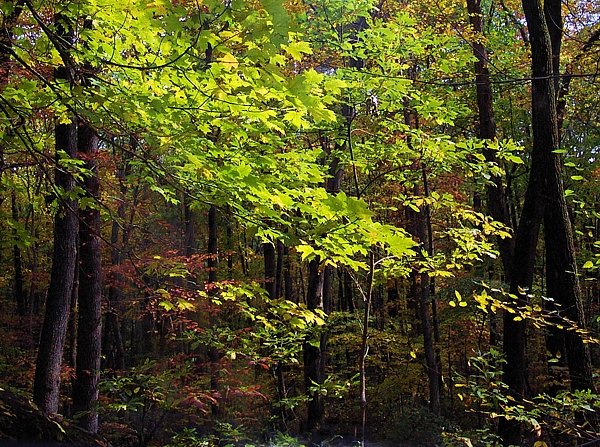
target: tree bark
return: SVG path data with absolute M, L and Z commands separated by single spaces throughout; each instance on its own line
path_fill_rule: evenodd
M 488 51 L 480 39 L 476 39 L 472 44 L 473 53 L 477 60 L 474 65 L 475 70 L 479 128 L 479 137 L 483 140 L 494 140 L 496 136 L 496 126 L 493 107 L 493 99 L 488 66 Z M 493 184 L 486 186 L 487 209 L 492 218 L 508 227 L 511 225 L 506 192 L 500 177 L 496 176 L 492 180 Z M 511 265 L 514 248 L 514 238 L 498 238 L 498 245 L 503 266 L 504 280 L 510 284 Z M 481 38 L 483 31 L 483 18 L 480 0 L 467 0 L 467 7 L 469 15 L 469 21 L 475 33 Z M 485 146 L 483 154 L 488 163 L 498 164 L 498 160 L 494 151 Z
M 546 253 L 546 273 L 547 295 L 555 300 L 552 307 L 562 316 L 575 323 L 580 328 L 584 328 L 586 323 L 583 307 L 575 257 L 575 249 L 571 223 L 564 193 L 561 162 L 558 154 L 552 154 L 552 158 L 547 176 L 547 193 L 548 200 L 544 214 L 544 230 Z M 565 331 L 552 326 L 549 331 L 548 342 L 550 349 L 557 348 L 563 350 L 571 381 L 571 389 L 576 390 L 595 389 L 593 380 L 590 354 L 588 346 L 583 343 L 581 336 L 572 330 Z M 558 101 L 558 93 L 560 86 L 560 53 L 563 31 L 563 24 L 560 0 L 545 0 L 544 5 L 544 13 L 548 29 L 548 34 L 552 54 L 551 65 L 554 76 L 555 101 Z M 554 104 L 555 111 L 552 117 L 559 145 L 561 132 L 560 125 L 562 120 L 558 112 L 558 104 Z
M 279 298 L 283 296 L 284 280 L 283 274 L 284 270 L 285 258 L 285 245 L 280 241 L 276 241 L 276 251 L 277 259 L 275 273 L 275 297 Z
M 100 192 L 97 162 L 94 157 L 98 154 L 98 137 L 88 124 L 80 123 L 78 135 L 78 144 L 80 156 L 85 160 L 85 167 L 91 173 L 85 178 L 84 185 L 86 197 L 91 199 L 96 203 L 79 211 L 80 220 L 79 235 L 79 278 L 77 348 L 76 376 L 73 385 L 73 407 L 78 425 L 92 433 L 96 433 L 98 429 L 98 416 L 97 407 L 101 349 L 101 330 L 102 316 L 101 312 L 102 286 L 101 239 L 100 232 L 101 228 L 100 214 L 97 204 Z
M 76 201 L 69 197 L 76 185 L 72 175 L 59 165 L 59 151 L 64 151 L 69 158 L 77 158 L 77 124 L 74 117 L 71 123 L 66 124 L 56 123 L 55 128 L 55 146 L 57 153 L 57 166 L 55 170 L 55 186 L 65 194 L 57 198 L 59 205 L 54 221 L 54 241 L 51 276 L 37 358 L 33 392 L 33 401 L 45 415 L 57 413 L 59 400 L 60 373 L 64 342 L 66 333 L 70 300 L 74 277 L 77 247 L 76 242 L 78 229 Z M 61 67 L 56 70 L 55 77 L 58 82 L 72 82 L 69 70 L 65 67 Z M 68 42 L 72 41 L 72 33 L 66 30 L 58 17 L 57 23 L 62 40 Z
M 277 269 L 276 252 L 274 245 L 270 242 L 264 242 L 263 245 L 264 271 L 264 279 L 265 285 L 264 287 L 267 292 L 268 296 L 273 299 L 276 298 L 276 271 Z
M 208 252 L 208 294 L 213 296 L 216 292 L 217 273 L 218 263 L 218 233 L 217 208 L 215 205 L 211 205 L 208 212 L 208 242 L 207 246 Z M 220 386 L 220 354 L 216 346 L 208 346 L 208 355 L 210 363 L 210 379 L 211 389 L 218 397 Z M 211 404 L 212 415 L 217 416 L 222 413 L 222 409 L 220 405 L 220 399 L 217 399 L 217 403 Z M 210 316 L 210 324 L 212 328 L 215 324 L 214 317 Z
M 14 277 L 14 286 L 13 293 L 16 305 L 17 305 L 17 312 L 19 316 L 24 316 L 27 312 L 27 297 L 24 288 L 24 282 L 21 250 L 17 242 L 18 235 L 16 230 L 14 230 L 14 234 L 15 240 L 13 244 L 13 255 Z M 11 195 L 11 207 L 12 217 L 16 225 L 18 221 L 19 217 L 18 207 L 16 199 L 16 193 L 13 191 Z
M 430 275 L 426 272 L 415 272 L 413 276 L 415 296 L 417 302 L 419 319 L 420 319 L 425 355 L 425 366 L 428 380 L 430 409 L 433 414 L 440 415 L 440 384 L 438 370 L 438 362 L 436 357 L 433 328 L 431 314 Z M 422 246 L 427 249 L 429 242 L 427 231 L 427 224 L 425 210 L 423 209 L 419 212 L 413 212 L 414 228 L 414 234 L 418 239 Z M 420 188 L 415 187 L 415 195 L 420 195 Z
M 218 235 L 217 212 L 217 208 L 215 205 L 211 205 L 208 212 L 208 242 L 207 246 L 209 258 L 207 263 L 208 267 L 208 284 L 214 284 L 217 280 L 218 254 Z
M 317 393 L 307 391 L 315 384 L 319 384 L 323 383 L 322 359 L 321 360 L 322 353 L 320 346 L 316 346 L 306 341 L 303 347 L 305 389 L 310 398 L 307 410 L 307 429 L 312 430 L 318 427 L 323 418 L 323 406 L 322 397 Z M 307 305 L 308 309 L 312 310 L 323 309 L 323 276 L 319 270 L 320 261 L 318 258 L 309 262 L 308 266 Z
M 527 303 L 526 291 L 531 289 L 540 221 L 544 215 L 547 255 L 557 264 L 550 268 L 566 282 L 563 290 L 571 299 L 577 295 L 577 282 L 575 265 L 569 265 L 573 255 L 571 231 L 560 174 L 560 160 L 555 152 L 559 147 L 559 137 L 555 89 L 553 48 L 544 10 L 549 11 L 550 7 L 544 7 L 538 0 L 523 0 L 522 4 L 527 21 L 532 53 L 532 121 L 533 141 L 530 176 L 518 230 L 516 235 L 511 291 L 518 297 L 517 304 L 522 306 Z M 525 325 L 523 321 L 515 322 L 512 315 L 506 313 L 504 320 L 504 348 L 506 356 L 504 379 L 509 386 L 510 392 L 517 400 L 525 395 Z M 499 429 L 505 445 L 521 444 L 521 425 L 501 418 Z M 554 222 L 549 221 L 548 216 L 553 216 Z

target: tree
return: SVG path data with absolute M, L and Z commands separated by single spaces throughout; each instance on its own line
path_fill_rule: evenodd
M 532 121 L 533 141 L 530 176 L 515 243 L 511 292 L 518 297 L 518 306 L 526 306 L 533 283 L 533 273 L 539 229 L 543 217 L 547 266 L 548 292 L 568 314 L 571 320 L 581 325 L 584 321 L 580 298 L 571 225 L 565 199 L 560 158 L 558 153 L 560 146 L 555 84 L 560 47 L 560 3 L 549 0 L 542 2 L 523 0 L 523 8 L 527 22 L 531 48 L 532 88 Z M 519 398 L 525 396 L 525 321 L 516 321 L 513 315 L 505 312 L 504 325 L 504 348 L 507 358 L 505 369 L 505 379 L 514 397 Z M 577 389 L 593 387 L 589 355 L 579 334 L 572 332 L 569 336 L 571 357 L 570 370 L 572 377 L 572 385 Z M 502 419 L 500 431 L 505 446 L 521 443 L 519 424 Z M 552 33 L 550 32 L 547 17 L 553 17 Z
M 77 157 L 77 120 L 73 115 L 66 117 L 56 117 L 55 134 L 56 164 L 55 173 L 55 199 L 58 204 L 54 226 L 54 240 L 51 276 L 37 358 L 33 395 L 34 402 L 44 414 L 54 414 L 58 411 L 62 357 L 69 313 L 69 307 L 75 272 L 78 226 L 77 201 L 73 196 L 75 181 L 69 167 L 69 161 Z M 74 35 L 69 17 L 57 13 L 54 18 L 56 29 L 56 36 L 61 46 L 56 49 L 64 56 L 63 65 L 55 70 L 55 79 L 59 84 L 73 85 L 73 68 L 67 55 L 74 43 Z
M 469 21 L 475 34 L 472 44 L 473 54 L 477 59 L 474 65 L 478 114 L 479 118 L 479 137 L 483 140 L 496 140 L 496 126 L 493 105 L 493 100 L 488 63 L 488 53 L 483 40 L 483 17 L 480 0 L 467 0 L 467 8 L 469 15 Z M 502 182 L 502 178 L 496 175 L 486 189 L 488 213 L 491 217 L 509 227 L 511 223 L 508 208 L 506 192 Z M 498 243 L 506 283 L 510 283 L 511 265 L 515 241 L 511 238 L 500 238 Z M 497 166 L 498 159 L 494 150 L 484 146 L 483 153 L 487 162 Z
M 91 433 L 96 433 L 98 429 L 98 384 L 100 371 L 102 322 L 101 304 L 102 294 L 101 223 L 98 206 L 99 196 L 99 177 L 96 157 L 98 153 L 98 138 L 93 129 L 85 123 L 80 122 L 78 132 L 78 154 L 85 162 L 85 167 L 89 172 L 84 181 L 85 195 L 80 203 L 79 214 L 80 221 L 79 230 L 79 264 L 77 344 L 76 374 L 73 386 L 73 407 L 75 412 L 80 414 L 78 418 L 78 424 Z M 83 207 L 84 199 L 88 199 L 87 206 Z

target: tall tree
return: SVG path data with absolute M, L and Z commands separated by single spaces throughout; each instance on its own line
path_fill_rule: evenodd
M 45 312 L 36 363 L 33 393 L 34 402 L 44 414 L 53 414 L 58 412 L 61 363 L 69 313 L 69 307 L 75 272 L 78 226 L 77 203 L 73 196 L 75 186 L 75 180 L 62 159 L 77 158 L 77 121 L 72 115 L 69 123 L 64 123 L 64 117 L 56 117 L 55 134 L 56 163 L 55 174 L 56 199 L 59 205 L 54 218 L 54 240 L 50 283 L 46 301 Z M 74 33 L 68 18 L 60 14 L 56 14 L 55 19 L 57 43 L 59 54 L 66 55 L 74 44 Z M 63 57 L 63 65 L 55 69 L 55 79 L 57 83 L 73 84 L 73 69 L 67 57 Z
M 475 38 L 471 45 L 476 59 L 474 65 L 475 73 L 479 131 L 479 137 L 484 140 L 494 140 L 496 136 L 496 124 L 494 115 L 493 98 L 488 65 L 488 52 L 483 40 L 483 16 L 481 6 L 481 0 L 467 0 L 467 8 L 469 15 L 469 21 L 475 34 Z M 497 221 L 502 222 L 505 226 L 510 226 L 510 219 L 505 188 L 499 176 L 494 176 L 491 183 L 486 188 L 488 213 Z M 506 283 L 510 283 L 511 263 L 514 246 L 514 240 L 510 238 L 499 238 L 498 243 Z M 483 151 L 486 161 L 492 164 L 497 164 L 498 160 L 494 151 L 486 145 Z
M 73 407 L 75 412 L 79 413 L 78 424 L 89 432 L 96 433 L 98 428 L 98 418 L 97 407 L 101 349 L 101 330 L 102 270 L 101 247 L 101 224 L 98 206 L 100 187 L 96 157 L 98 153 L 98 138 L 92 128 L 86 123 L 80 122 L 78 133 L 79 156 L 85 161 L 85 166 L 89 173 L 84 181 L 85 198 L 91 200 L 90 205 L 79 210 L 80 223 L 79 232 L 79 263 L 78 312 L 76 374 L 73 386 Z
M 565 196 L 562 175 L 562 165 L 558 155 L 554 153 L 549 167 L 547 184 L 548 196 L 543 218 L 546 256 L 546 279 L 547 295 L 555 300 L 555 310 L 562 316 L 577 324 L 582 329 L 586 323 L 583 307 L 575 257 L 575 250 L 572 227 Z M 555 353 L 554 348 L 561 352 L 566 361 L 573 390 L 594 389 L 591 361 L 589 349 L 577 332 L 572 330 L 566 331 L 553 327 L 550 331 L 549 339 L 551 352 Z M 560 83 L 560 55 L 563 33 L 562 2 L 558 0 L 545 0 L 544 5 L 544 15 L 548 28 L 548 36 L 551 52 L 551 66 L 554 77 L 555 110 L 551 118 L 555 128 L 551 132 L 557 132 L 559 146 L 561 131 L 560 126 L 561 120 L 557 108 Z
M 559 154 L 559 134 L 554 73 L 559 60 L 552 52 L 560 50 L 560 43 L 552 41 L 545 12 L 551 15 L 560 10 L 560 0 L 547 0 L 543 3 L 536 0 L 523 0 L 522 4 L 527 22 L 531 49 L 532 85 L 532 122 L 533 142 L 529 180 L 516 238 L 510 291 L 518 297 L 517 303 L 521 306 L 527 304 L 527 294 L 531 289 L 533 282 L 535 257 L 540 225 L 543 216 L 546 247 L 548 287 L 565 312 L 574 314 L 573 322 L 583 323 L 571 226 L 565 200 Z M 504 378 L 515 398 L 522 398 L 525 393 L 525 322 L 515 321 L 513 315 L 506 313 L 504 320 L 504 349 L 507 361 L 504 371 Z M 589 365 L 589 357 L 579 336 L 572 333 L 572 356 L 583 364 L 570 367 L 574 387 L 580 388 L 591 383 L 591 369 L 585 364 Z M 505 445 L 516 445 L 521 443 L 521 429 L 519 423 L 502 419 L 499 428 Z M 553 26 L 559 27 L 558 21 Z M 555 28 L 552 34 L 556 36 Z

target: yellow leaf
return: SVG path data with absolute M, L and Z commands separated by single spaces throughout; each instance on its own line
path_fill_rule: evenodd
M 231 71 L 235 69 L 239 66 L 239 63 L 235 56 L 234 56 L 230 53 L 226 53 L 225 55 L 218 59 L 218 61 L 224 65 L 224 69 L 228 71 Z

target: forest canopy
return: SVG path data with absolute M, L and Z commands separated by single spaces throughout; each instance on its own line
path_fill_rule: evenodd
M 536 447 L 588 445 L 599 442 L 600 216 L 599 116 L 600 7 L 591 1 L 390 0 L 121 0 L 5 0 L 0 2 L 0 227 L 0 422 L 0 440 L 77 442 L 76 425 L 87 433 L 79 443 L 146 446 L 355 445 L 465 446 L 528 445 Z

